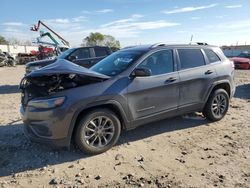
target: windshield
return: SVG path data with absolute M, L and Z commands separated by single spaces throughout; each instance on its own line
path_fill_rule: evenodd
M 98 63 L 92 67 L 90 69 L 96 72 L 109 76 L 115 76 L 127 69 L 130 65 L 138 59 L 143 53 L 139 51 L 119 51 L 110 55 L 102 60 Z
M 60 59 L 64 59 L 76 49 L 74 48 L 70 48 L 72 49 L 69 49 L 65 51 L 56 58 Z
M 250 54 L 248 53 L 242 53 L 237 56 L 239 57 L 250 58 Z

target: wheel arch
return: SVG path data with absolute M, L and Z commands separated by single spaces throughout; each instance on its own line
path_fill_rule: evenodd
M 215 82 L 211 88 L 209 93 L 208 94 L 206 98 L 206 103 L 209 97 L 213 92 L 214 91 L 218 89 L 224 89 L 227 93 L 230 99 L 231 96 L 232 98 L 231 93 L 231 86 L 229 81 L 225 80 L 223 81 Z
M 129 125 L 129 122 L 125 113 L 120 103 L 116 101 L 110 101 L 106 102 L 96 102 L 87 106 L 87 107 L 80 109 L 76 112 L 75 113 L 72 119 L 71 124 L 69 130 L 68 137 L 70 142 L 72 139 L 72 135 L 74 135 L 76 128 L 76 126 L 82 116 L 83 115 L 92 111 L 93 110 L 100 108 L 105 108 L 110 110 L 114 112 L 118 117 L 121 122 L 121 128 L 124 130 L 126 130 Z

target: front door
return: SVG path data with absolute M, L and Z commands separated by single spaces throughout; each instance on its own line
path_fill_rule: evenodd
M 176 110 L 178 105 L 179 91 L 178 87 L 179 77 L 178 72 L 175 72 L 173 54 L 172 50 L 163 50 L 154 53 L 147 57 L 138 67 L 142 67 L 147 68 L 151 71 L 151 76 L 145 77 L 137 77 L 131 80 L 128 86 L 128 106 L 130 110 L 134 120 L 144 117 L 156 114 L 161 112 L 168 111 Z

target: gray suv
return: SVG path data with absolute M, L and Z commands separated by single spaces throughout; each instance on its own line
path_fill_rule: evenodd
M 199 111 L 209 120 L 217 121 L 223 118 L 228 110 L 230 98 L 234 95 L 235 88 L 233 80 L 234 74 L 234 67 L 232 62 L 227 59 L 218 47 L 206 45 L 178 45 L 156 44 L 125 48 L 110 55 L 89 69 L 77 65 L 66 60 L 61 60 L 32 72 L 24 77 L 20 85 L 22 92 L 22 101 L 21 112 L 26 134 L 31 140 L 62 146 L 69 146 L 72 141 L 83 151 L 90 154 L 102 153 L 112 147 L 118 140 L 121 130 L 127 130 L 132 129 L 140 125 L 187 113 Z

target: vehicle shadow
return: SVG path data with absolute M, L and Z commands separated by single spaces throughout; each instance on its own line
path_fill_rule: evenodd
M 0 94 L 8 94 L 19 93 L 20 92 L 19 87 L 18 85 L 4 85 L 0 86 Z
M 86 158 L 91 157 L 82 153 L 82 152 L 77 149 L 65 150 L 48 147 L 42 144 L 30 142 L 24 135 L 22 130 L 23 124 L 19 122 L 17 123 L 0 126 L 0 177 L 11 175 L 16 173 L 25 171 L 38 169 L 39 170 L 43 167 L 50 165 L 62 164 L 62 163 L 75 161 Z M 173 131 L 177 131 L 182 129 L 186 129 L 207 124 L 208 122 L 203 119 L 189 119 L 181 117 L 174 118 L 153 123 L 142 126 L 130 131 L 123 132 L 119 141 L 117 145 L 120 145 L 139 140 L 151 137 L 156 135 Z M 113 152 L 112 150 L 109 152 Z
M 250 84 L 242 84 L 244 85 L 240 85 L 236 86 L 236 89 L 234 97 L 242 99 L 250 99 Z
M 139 127 L 133 130 L 124 132 L 121 136 L 119 144 L 120 143 L 121 144 L 129 142 L 131 142 L 147 138 L 160 134 L 170 132 L 177 131 L 179 130 L 192 128 L 198 126 L 205 125 L 209 123 L 205 118 L 202 118 L 198 116 L 193 118 L 192 117 L 188 118 L 190 117 L 178 116 L 180 117 L 170 118 L 172 119 L 167 119 L 153 123 L 147 124 Z

